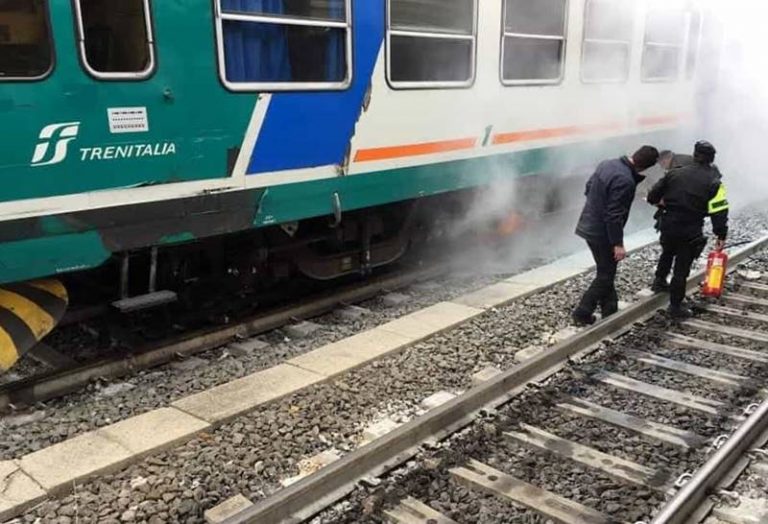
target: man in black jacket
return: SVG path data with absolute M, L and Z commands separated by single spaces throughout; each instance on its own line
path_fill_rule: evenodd
M 654 280 L 651 287 L 652 291 L 656 293 L 665 292 L 669 291 L 669 285 L 667 279 L 672 269 L 674 259 L 674 255 L 671 251 L 663 249 L 662 253 L 659 259 Z M 664 169 L 666 175 L 672 170 L 690 165 L 694 163 L 692 155 L 676 154 L 668 149 L 660 153 L 658 164 Z M 661 219 L 664 212 L 664 205 L 663 201 L 659 203 L 657 211 L 654 215 L 655 225 L 655 230 L 660 231 Z
M 654 166 L 657 162 L 659 155 L 658 150 L 650 146 L 643 146 L 630 157 L 626 157 L 602 162 L 587 183 L 585 195 L 587 200 L 577 226 L 576 233 L 586 240 L 596 262 L 597 274 L 593 282 L 584 294 L 572 315 L 576 325 L 589 325 L 596 321 L 594 313 L 599 304 L 603 318 L 614 314 L 618 309 L 618 298 L 615 286 L 615 279 L 618 263 L 627 256 L 623 243 L 623 233 L 635 195 L 637 185 L 645 178 L 640 173 Z
M 648 202 L 653 205 L 664 204 L 664 213 L 661 219 L 661 243 L 664 250 L 673 254 L 674 258 L 673 278 L 670 287 L 670 300 L 669 315 L 674 318 L 684 318 L 690 316 L 691 312 L 683 306 L 687 281 L 692 264 L 700 255 L 706 245 L 706 239 L 703 234 L 704 219 L 709 216 L 712 222 L 713 231 L 717 238 L 716 249 L 723 249 L 728 232 L 728 204 L 725 187 L 721 181 L 721 174 L 713 164 L 717 150 L 709 142 L 701 141 L 694 146 L 694 164 L 671 171 L 653 187 L 648 196 Z

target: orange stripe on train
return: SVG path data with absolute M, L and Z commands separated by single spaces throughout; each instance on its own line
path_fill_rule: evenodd
M 598 132 L 613 131 L 619 131 L 623 129 L 623 125 L 616 123 L 599 124 L 578 126 L 572 126 L 535 130 L 530 130 L 507 133 L 502 133 L 494 135 L 492 142 L 496 145 L 506 144 L 520 142 L 558 138 L 581 135 Z
M 385 160 L 442 153 L 454 151 L 473 149 L 478 145 L 478 139 L 470 138 L 393 146 L 359 150 L 355 156 L 354 162 L 364 162 Z M 493 135 L 491 142 L 496 145 L 569 137 L 604 132 L 619 132 L 624 130 L 628 127 L 619 122 L 607 122 L 603 123 L 518 131 Z M 642 117 L 637 120 L 637 124 L 644 127 L 679 123 L 684 119 L 684 115 L 659 115 L 661 116 Z
M 355 162 L 362 162 L 383 160 L 442 153 L 461 150 L 473 149 L 476 145 L 478 140 L 474 138 L 461 139 L 405 145 L 359 150 L 355 157 Z
M 643 117 L 638 119 L 638 124 L 641 126 L 651 126 L 671 124 L 676 124 L 682 121 L 683 119 L 682 115 L 666 115 L 662 116 Z

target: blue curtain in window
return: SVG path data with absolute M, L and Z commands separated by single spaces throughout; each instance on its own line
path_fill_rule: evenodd
M 224 21 L 225 66 L 227 79 L 232 82 L 285 82 L 291 80 L 291 71 L 287 45 L 283 26 L 275 24 L 263 24 L 246 22 Z M 279 14 L 283 13 L 283 0 L 221 0 L 222 11 Z
M 345 50 L 346 46 L 345 37 L 345 32 L 340 30 L 331 30 L 329 33 L 329 39 L 327 53 L 326 81 L 333 82 L 340 82 L 345 78 L 346 62 Z M 344 0 L 337 0 L 329 4 L 329 17 L 339 20 L 345 20 L 345 4 Z

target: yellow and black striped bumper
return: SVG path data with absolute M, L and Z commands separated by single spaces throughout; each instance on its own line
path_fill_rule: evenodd
M 56 280 L 37 281 L 0 286 L 0 372 L 8 371 L 24 353 L 33 347 L 44 337 L 49 334 L 62 318 L 67 308 L 68 302 L 67 292 L 62 283 Z

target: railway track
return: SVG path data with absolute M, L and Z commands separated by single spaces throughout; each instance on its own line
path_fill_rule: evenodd
M 118 338 L 124 337 L 125 347 L 119 350 L 105 348 L 96 352 L 109 356 L 93 358 L 92 354 L 82 359 L 68 355 L 69 347 L 50 347 L 44 344 L 30 352 L 37 354 L 33 359 L 44 362 L 40 367 L 44 370 L 7 382 L 0 381 L 0 415 L 72 393 L 97 380 L 103 381 L 130 376 L 138 372 L 199 354 L 238 340 L 246 340 L 300 321 L 311 319 L 349 305 L 366 301 L 381 295 L 440 277 L 456 267 L 450 246 L 446 244 L 414 255 L 402 268 L 369 277 L 364 281 L 323 288 L 306 297 L 307 290 L 298 290 L 296 295 L 282 296 L 278 293 L 269 295 L 268 305 L 256 313 L 221 326 L 200 328 L 184 328 L 184 333 L 162 337 L 162 341 L 145 341 L 123 327 L 116 328 Z M 102 318 L 112 310 L 107 305 L 85 307 L 67 312 L 59 327 L 72 326 Z M 472 245 L 477 249 L 488 249 L 488 242 L 502 242 L 504 238 L 490 237 Z M 438 258 L 441 262 L 425 265 L 423 261 Z M 468 264 L 465 259 L 459 264 Z
M 194 331 L 159 343 L 150 344 L 126 354 L 119 354 L 81 365 L 60 368 L 49 372 L 0 385 L 0 413 L 10 410 L 28 406 L 73 392 L 96 380 L 104 380 L 126 376 L 182 358 L 186 358 L 227 344 L 234 341 L 252 338 L 260 334 L 303 320 L 319 316 L 340 307 L 369 300 L 379 295 L 437 277 L 447 271 L 447 266 L 436 266 L 429 268 L 411 269 L 375 278 L 363 284 L 352 284 L 284 306 L 267 310 L 243 320 L 220 327 Z
M 768 403 L 763 403 L 768 366 L 768 278 L 755 282 L 738 277 L 722 301 L 697 305 L 695 318 L 673 323 L 657 312 L 667 297 L 655 295 L 550 348 L 528 356 L 526 360 L 277 493 L 231 514 L 225 523 L 302 521 L 316 516 L 316 522 L 377 522 L 420 523 L 549 521 L 575 523 L 651 521 L 657 524 L 703 518 L 711 507 L 706 498 L 718 491 L 745 451 L 763 445 L 768 424 Z M 733 257 L 734 266 L 768 245 L 768 237 L 741 250 Z M 702 276 L 694 275 L 688 284 L 695 289 Z
M 58 349 L 42 346 L 43 352 L 50 355 L 48 366 L 55 365 L 54 369 L 0 384 L 0 415 L 72 393 L 95 381 L 103 382 L 133 375 L 138 372 L 209 351 L 235 341 L 243 341 L 297 322 L 308 320 L 347 306 L 369 300 L 383 294 L 394 292 L 421 282 L 432 280 L 448 273 L 454 267 L 451 262 L 441 262 L 426 267 L 413 265 L 360 282 L 345 285 L 314 293 L 308 297 L 286 300 L 241 320 L 210 328 L 186 330 L 181 334 L 165 338 L 159 342 L 140 343 L 135 349 L 116 351 L 105 357 L 89 358 L 82 364 Z M 87 310 L 71 312 L 64 320 L 67 325 L 94 318 L 103 313 L 103 308 L 95 307 Z

